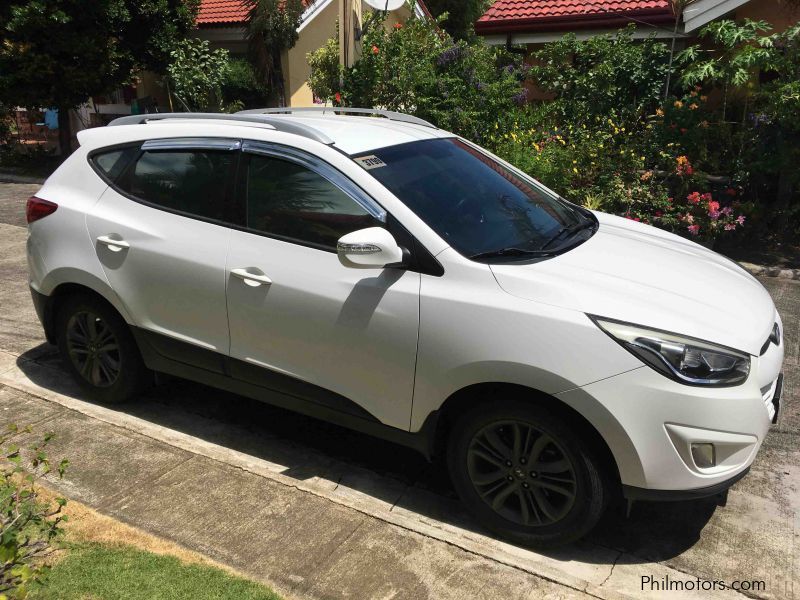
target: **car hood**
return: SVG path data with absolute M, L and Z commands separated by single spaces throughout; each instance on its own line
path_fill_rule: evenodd
M 592 237 L 572 250 L 548 260 L 531 263 L 492 264 L 491 268 L 501 288 L 514 296 L 698 338 L 758 355 L 762 345 L 768 337 L 776 318 L 773 301 L 763 286 L 734 262 L 697 244 L 667 232 L 623 218 L 595 212 L 600 227 Z

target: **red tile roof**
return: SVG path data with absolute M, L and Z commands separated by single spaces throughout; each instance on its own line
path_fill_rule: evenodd
M 673 22 L 674 17 L 669 0 L 497 0 L 475 24 L 476 32 L 483 35 L 515 32 L 554 31 L 566 31 L 583 28 L 608 28 L 623 25 L 634 20 L 653 24 Z
M 238 24 L 245 23 L 252 5 L 249 0 L 202 0 L 200 5 L 196 22 L 198 26 L 211 25 Z

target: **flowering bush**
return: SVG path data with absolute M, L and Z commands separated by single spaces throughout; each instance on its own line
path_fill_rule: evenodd
M 720 202 L 714 199 L 710 192 L 701 193 L 695 190 L 686 196 L 685 201 L 675 205 L 675 209 L 678 213 L 678 220 L 683 224 L 690 235 L 709 241 L 714 240 L 721 231 L 732 231 L 745 224 L 746 217 L 738 212 L 734 203 L 726 206 L 721 206 Z

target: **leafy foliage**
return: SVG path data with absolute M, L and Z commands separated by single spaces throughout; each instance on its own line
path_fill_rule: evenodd
M 187 111 L 208 111 L 221 110 L 222 93 L 221 88 L 230 72 L 229 54 L 225 49 L 211 49 L 209 41 L 196 39 L 184 39 L 171 53 L 171 62 L 167 68 L 173 92 Z
M 221 92 L 223 103 L 230 108 L 234 106 L 238 109 L 262 107 L 266 105 L 267 90 L 263 84 L 257 79 L 254 68 L 248 60 L 237 58 L 229 58 L 228 67 L 221 83 Z
M 456 40 L 465 40 L 474 36 L 474 24 L 478 19 L 489 7 L 493 3 L 489 0 L 426 0 L 426 5 L 436 18 L 442 17 L 441 22 L 443 29 Z
M 21 433 L 31 433 L 30 427 L 23 429 L 11 424 L 4 433 L 0 434 L 0 598 L 24 598 L 33 582 L 41 578 L 47 569 L 42 560 L 53 550 L 53 544 L 62 533 L 61 525 L 67 518 L 60 513 L 67 500 L 58 497 L 54 505 L 41 501 L 35 485 L 36 478 L 55 470 L 59 477 L 63 476 L 69 462 L 63 459 L 53 468 L 45 451 L 47 445 L 53 438 L 53 433 L 47 433 L 42 440 L 31 447 L 27 472 L 23 467 L 23 458 L 19 446 L 10 443 L 11 438 Z
M 362 56 L 353 67 L 342 71 L 343 86 L 341 90 L 333 87 L 339 76 L 338 63 L 333 60 L 334 54 L 338 55 L 338 47 L 333 40 L 309 57 L 314 71 L 310 84 L 316 96 L 340 105 L 377 107 L 413 113 L 442 127 L 479 141 L 485 139 L 497 117 L 512 110 L 524 102 L 526 96 L 522 83 L 524 72 L 517 58 L 502 50 L 490 47 L 481 42 L 471 44 L 454 40 L 430 21 L 411 18 L 404 23 L 394 23 L 391 27 L 375 26 L 368 31 L 362 41 Z
M 531 68 L 530 76 L 542 90 L 554 96 L 557 109 L 564 118 L 574 121 L 583 117 L 604 116 L 613 113 L 624 119 L 635 118 L 658 105 L 663 92 L 665 78 L 669 68 L 667 46 L 654 38 L 633 42 L 634 25 L 612 35 L 595 36 L 585 41 L 578 41 L 574 34 L 567 35 L 555 42 L 548 44 L 533 54 L 534 64 Z
M 255 66 L 256 75 L 259 81 L 268 88 L 279 105 L 284 106 L 286 102 L 281 61 L 281 54 L 294 46 L 299 36 L 297 29 L 300 24 L 300 18 L 304 9 L 301 0 L 254 0 L 249 14 L 248 29 L 248 48 L 251 60 Z
M 332 102 L 339 91 L 341 73 L 339 58 L 338 34 L 327 40 L 323 46 L 318 49 L 307 54 L 307 61 L 311 69 L 309 81 L 309 86 L 313 91 L 316 97 L 326 102 Z
M 0 100 L 7 104 L 31 107 L 55 106 L 62 108 L 76 107 L 93 95 L 106 93 L 129 81 L 135 71 L 147 69 L 162 73 L 167 64 L 170 50 L 193 26 L 199 0 L 95 0 L 88 2 L 81 0 L 14 0 L 0 4 Z

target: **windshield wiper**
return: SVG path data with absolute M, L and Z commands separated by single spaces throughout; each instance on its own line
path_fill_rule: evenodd
M 551 256 L 552 252 L 546 252 L 539 250 L 526 249 L 511 247 L 484 252 L 469 256 L 470 259 L 483 259 L 503 257 L 527 256 L 540 257 Z
M 556 241 L 560 239 L 566 234 L 569 236 L 573 235 L 581 231 L 594 227 L 595 223 L 591 219 L 568 227 L 562 227 L 558 232 L 542 245 L 540 246 L 539 250 L 543 250 Z

